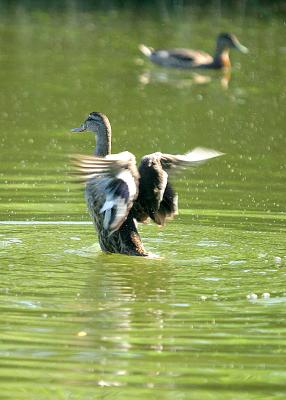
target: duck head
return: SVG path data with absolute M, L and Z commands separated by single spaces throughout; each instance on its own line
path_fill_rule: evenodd
M 109 121 L 107 117 L 103 114 L 99 112 L 91 112 L 86 119 L 81 125 L 80 127 L 71 129 L 72 132 L 79 132 L 90 131 L 98 134 L 102 127 L 110 128 L 111 130 Z
M 220 33 L 217 39 L 217 49 L 221 51 L 222 52 L 225 50 L 229 49 L 234 48 L 241 52 L 245 54 L 249 52 L 249 50 L 239 42 L 236 36 L 232 34 L 228 33 Z
M 95 155 L 105 157 L 106 155 L 111 153 L 111 126 L 109 121 L 107 117 L 103 114 L 99 112 L 91 112 L 86 119 L 79 128 L 74 128 L 70 131 L 80 133 L 78 132 L 90 131 L 96 134 L 96 146 L 94 152 Z

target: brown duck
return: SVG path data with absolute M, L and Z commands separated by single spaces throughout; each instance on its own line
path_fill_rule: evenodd
M 79 155 L 73 157 L 79 175 L 86 183 L 85 191 L 88 208 L 97 231 L 101 248 L 105 252 L 141 256 L 149 255 L 144 248 L 136 226 L 136 222 L 144 222 L 149 218 L 159 225 L 164 225 L 167 218 L 173 217 L 177 212 L 177 196 L 169 181 L 169 176 L 175 170 L 189 166 L 193 167 L 208 159 L 219 156 L 223 153 L 212 150 L 201 148 L 197 148 L 183 155 L 173 155 L 157 152 L 143 157 L 138 169 L 134 155 L 126 151 L 116 154 L 111 154 L 111 126 L 107 117 L 99 112 L 92 112 L 80 127 L 72 129 L 72 132 L 92 131 L 96 134 L 96 146 L 93 156 Z
M 239 42 L 235 35 L 228 33 L 220 33 L 217 38 L 216 49 L 213 57 L 207 53 L 201 51 L 182 48 L 166 49 L 161 49 L 155 50 L 142 44 L 139 47 L 142 53 L 154 63 L 166 67 L 173 67 L 187 69 L 219 69 L 231 67 L 229 52 L 232 47 L 243 53 L 248 53 L 248 49 Z

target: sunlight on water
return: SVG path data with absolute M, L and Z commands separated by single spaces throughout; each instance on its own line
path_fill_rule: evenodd
M 96 9 L 89 2 L 84 10 L 69 2 L 61 9 L 45 10 L 43 1 L 36 9 L 14 3 L 0 6 L 1 83 L 0 248 L 1 283 L 0 288 L 0 399 L 77 399 L 158 400 L 221 399 L 257 400 L 285 398 L 286 317 L 285 164 L 285 65 L 284 18 L 270 5 L 258 9 L 238 2 L 232 11 L 211 6 L 207 9 L 178 5 L 171 9 L 155 4 L 151 7 Z M 70 154 L 91 154 L 94 144 L 92 135 L 73 135 L 69 131 L 91 111 L 102 111 L 110 117 L 113 130 L 113 152 L 128 150 L 135 154 L 138 161 L 145 154 L 158 150 L 179 155 L 199 145 L 225 152 L 225 156 L 180 175 L 174 183 L 179 193 L 180 214 L 163 229 L 148 223 L 139 227 L 144 245 L 156 258 L 129 257 L 102 253 L 86 209 L 82 186 L 71 182 Z M 140 43 L 156 47 L 191 47 L 213 52 L 218 31 L 231 31 L 251 50 L 247 56 L 231 50 L 232 73 L 165 70 L 150 64 L 137 50 Z

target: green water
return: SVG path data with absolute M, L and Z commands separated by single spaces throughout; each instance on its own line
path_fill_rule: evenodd
M 269 9 L 256 12 L 241 8 L 225 11 L 210 8 L 207 12 L 195 7 L 178 7 L 174 9 L 104 10 L 82 11 L 72 8 L 43 10 L 18 7 L 0 10 L 0 102 L 1 128 L 0 151 L 0 263 L 1 267 L 0 306 L 0 399 L 173 399 L 286 399 L 286 330 L 285 147 L 286 76 L 285 18 Z M 182 153 L 198 145 L 214 148 L 227 154 L 193 171 L 185 171 L 175 183 L 179 193 L 180 215 L 163 229 L 149 224 L 139 227 L 146 249 L 162 257 L 156 260 L 101 254 L 86 210 L 82 188 L 71 182 L 68 155 L 75 153 L 91 153 L 95 141 L 91 134 L 73 135 L 68 130 L 78 125 L 90 111 L 102 111 L 109 116 L 113 129 L 113 152 L 129 150 L 138 157 L 156 151 Z M 186 71 L 168 71 L 149 64 L 138 52 L 137 45 L 194 47 L 212 52 L 218 31 L 232 31 L 250 51 L 249 55 L 231 52 L 233 68 L 230 81 L 218 71 L 196 75 Z M 257 299 L 246 297 L 252 293 L 257 294 Z

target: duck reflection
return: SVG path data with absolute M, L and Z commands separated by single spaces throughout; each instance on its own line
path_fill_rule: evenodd
M 229 84 L 231 77 L 231 73 L 230 69 L 223 69 L 221 74 L 214 76 L 207 75 L 194 72 L 182 75 L 183 74 L 174 73 L 174 71 L 150 70 L 146 70 L 140 74 L 138 80 L 142 85 L 155 84 L 155 83 L 164 84 L 178 88 L 189 88 L 193 86 L 204 85 L 210 84 L 213 81 L 219 81 L 222 88 L 228 89 Z

